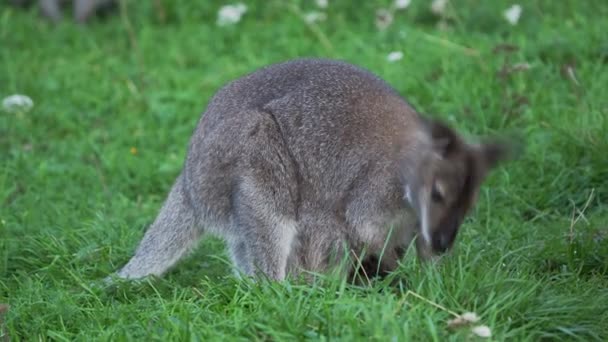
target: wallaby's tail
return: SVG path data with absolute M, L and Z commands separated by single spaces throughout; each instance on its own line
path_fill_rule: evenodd
M 146 232 L 137 249 L 135 254 L 127 264 L 117 273 L 120 278 L 139 278 L 150 275 L 160 276 L 178 261 L 182 257 L 198 242 L 203 230 L 197 221 L 195 212 L 187 200 L 181 174 L 177 179 L 156 219 Z

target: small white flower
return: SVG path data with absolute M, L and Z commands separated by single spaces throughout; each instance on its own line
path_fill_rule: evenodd
M 468 322 L 474 323 L 479 321 L 479 318 L 476 313 L 470 312 L 466 312 L 461 315 L 462 319 Z
M 411 4 L 411 0 L 395 0 L 394 3 L 394 7 L 401 10 L 406 9 Z
M 392 13 L 388 10 L 383 8 L 376 10 L 376 25 L 378 29 L 383 30 L 389 27 L 393 21 L 393 17 Z
M 518 22 L 522 12 L 522 7 L 518 4 L 516 4 L 511 6 L 511 7 L 504 11 L 504 18 L 512 25 L 516 25 Z
M 220 8 L 218 12 L 217 25 L 222 26 L 230 25 L 239 22 L 242 16 L 247 10 L 247 5 L 240 3 L 233 5 L 226 5 Z
M 327 8 L 328 6 L 328 0 L 316 0 L 316 5 L 320 8 Z
M 448 321 L 448 327 L 453 329 L 458 328 L 469 325 L 472 323 L 475 323 L 479 321 L 479 318 L 476 313 L 470 312 L 466 312 L 461 315 L 454 318 Z
M 439 15 L 443 14 L 444 10 L 445 11 L 448 1 L 449 0 L 433 0 L 433 2 L 431 4 L 431 10 L 434 14 Z
M 25 95 L 18 94 L 14 94 L 3 99 L 2 103 L 2 107 L 5 111 L 10 113 L 23 112 L 28 112 L 34 106 L 33 100 L 29 97 Z
M 403 52 L 399 51 L 393 51 L 387 55 L 387 60 L 390 62 L 394 62 L 398 61 L 402 59 L 404 55 Z
M 312 11 L 310 12 L 309 12 L 304 15 L 304 19 L 307 23 L 311 24 L 319 21 L 323 21 L 326 20 L 327 16 L 324 12 Z
M 492 336 L 491 331 L 489 327 L 484 325 L 473 327 L 471 331 L 476 335 L 483 338 L 488 338 Z

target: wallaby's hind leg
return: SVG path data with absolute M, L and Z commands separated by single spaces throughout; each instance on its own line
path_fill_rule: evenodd
M 198 242 L 202 232 L 202 228 L 198 226 L 194 211 L 185 200 L 181 175 L 177 179 L 156 219 L 146 232 L 137 249 L 135 254 L 127 264 L 117 273 L 120 278 L 139 278 L 150 275 L 160 276 L 172 266 Z
M 254 270 L 253 262 L 250 251 L 249 246 L 244 239 L 244 238 L 240 237 L 235 239 L 228 244 L 228 248 L 234 265 L 234 271 L 237 276 L 244 275 L 252 275 Z
M 230 244 L 231 253 L 237 270 L 251 276 L 257 276 L 262 275 L 274 280 L 282 280 L 286 277 L 288 259 L 292 251 L 292 247 L 296 234 L 296 226 L 294 220 L 284 217 L 278 216 L 273 212 L 269 212 L 254 204 L 253 207 L 247 206 L 238 209 L 238 226 L 245 232 L 236 243 Z
M 247 135 L 246 143 L 239 146 L 243 158 L 240 166 L 241 174 L 234 190 L 233 205 L 233 223 L 238 233 L 232 235 L 229 245 L 234 262 L 239 270 L 249 275 L 257 275 L 261 273 L 274 280 L 285 279 L 288 260 L 296 234 L 296 213 L 297 183 L 294 166 L 282 136 L 276 123 L 268 113 L 254 111 L 248 114 L 254 124 L 251 130 L 244 130 Z

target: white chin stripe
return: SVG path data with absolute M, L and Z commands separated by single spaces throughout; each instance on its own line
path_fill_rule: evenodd
M 422 202 L 421 205 L 421 219 L 420 217 L 421 223 L 421 229 L 422 235 L 426 243 L 429 244 L 431 243 L 430 233 L 430 229 L 428 225 L 428 213 L 427 206 L 426 202 Z
M 426 196 L 420 196 L 420 219 L 421 227 L 420 227 L 423 238 L 426 244 L 430 245 L 431 241 L 430 234 L 430 229 L 428 223 L 428 211 L 426 201 Z M 409 186 L 406 186 L 405 191 L 405 196 L 411 207 L 414 208 L 417 206 L 414 203 L 412 196 L 412 192 Z
M 406 191 L 406 198 L 410 205 L 411 206 L 413 207 L 414 205 L 411 193 L 411 190 L 409 186 L 406 186 L 405 193 Z

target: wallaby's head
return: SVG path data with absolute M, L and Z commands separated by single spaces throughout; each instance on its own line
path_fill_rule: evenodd
M 407 198 L 419 217 L 419 232 L 424 243 L 434 255 L 446 252 L 453 245 L 461 223 L 475 202 L 481 184 L 487 173 L 503 160 L 512 155 L 512 145 L 502 142 L 488 142 L 477 144 L 469 144 L 454 131 L 446 125 L 438 121 L 424 119 L 424 125 L 432 139 L 432 152 L 424 154 L 415 173 L 414 181 L 409 183 L 406 192 Z

